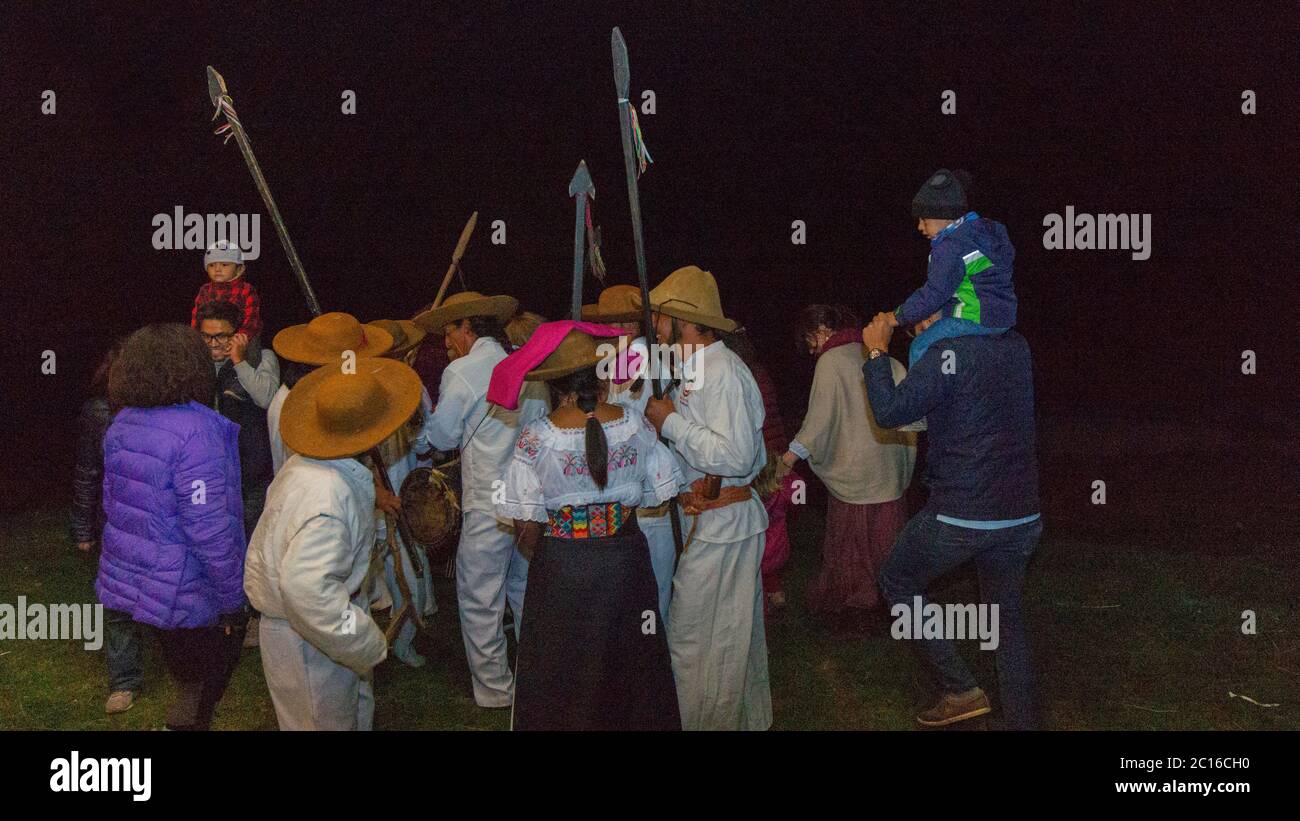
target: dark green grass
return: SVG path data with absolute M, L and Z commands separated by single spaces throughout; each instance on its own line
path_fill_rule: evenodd
M 1081 542 L 1049 529 L 1029 574 L 1027 604 L 1046 726 L 1055 729 L 1300 729 L 1300 627 L 1291 600 L 1295 569 L 1286 558 L 1157 552 L 1149 544 L 1103 545 Z M 794 534 L 794 553 L 785 578 L 791 606 L 768 626 L 775 729 L 908 729 L 931 692 L 906 643 L 859 631 L 819 627 L 803 613 L 803 591 L 820 561 L 821 518 L 811 509 L 801 516 Z M 146 641 L 146 679 L 133 709 L 120 716 L 105 716 L 106 676 L 102 652 L 86 652 L 78 642 L 0 640 L 0 729 L 160 729 L 171 688 L 155 644 Z M 450 582 L 439 578 L 439 611 L 415 644 L 429 662 L 416 671 L 389 660 L 376 672 L 377 729 L 501 730 L 508 728 L 508 711 L 478 709 L 472 700 Z M 19 594 L 34 602 L 92 602 L 95 558 L 78 554 L 67 542 L 64 510 L 13 515 L 0 523 L 4 568 L 0 581 L 0 603 L 16 604 Z M 274 729 L 276 725 L 256 650 L 247 650 L 216 715 L 215 729 Z M 960 571 L 935 587 L 938 600 L 976 601 L 974 574 Z M 962 648 L 981 682 L 995 696 L 993 656 L 967 641 Z M 1242 635 L 1242 613 L 1247 608 L 1256 612 L 1258 635 Z M 1280 706 L 1266 709 L 1229 696 L 1230 691 Z

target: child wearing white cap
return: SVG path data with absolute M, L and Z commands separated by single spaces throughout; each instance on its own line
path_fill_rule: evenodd
M 243 311 L 243 320 L 236 333 L 246 335 L 251 341 L 259 336 L 262 326 L 260 311 L 260 300 L 256 290 L 243 276 L 246 269 L 241 250 L 236 242 L 223 239 L 213 243 L 205 252 L 205 266 L 209 281 L 202 286 L 196 296 L 192 312 L 192 325 L 197 326 L 197 316 L 199 308 L 203 303 L 214 301 L 224 301 L 233 303 Z

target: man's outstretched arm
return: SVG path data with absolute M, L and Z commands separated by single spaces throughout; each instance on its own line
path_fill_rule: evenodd
M 955 376 L 941 373 L 941 349 L 937 345 L 928 350 L 900 382 L 895 385 L 890 359 L 886 354 L 864 363 L 863 370 L 869 401 L 878 426 L 885 428 L 896 428 L 921 419 L 942 402 Z
M 923 417 L 940 403 L 951 386 L 953 375 L 941 373 L 941 345 L 933 345 L 898 384 L 894 384 L 891 360 L 887 351 L 893 328 L 886 315 L 880 314 L 863 330 L 863 341 L 868 350 L 878 349 L 887 352 L 869 360 L 862 366 L 869 400 L 877 425 L 884 428 L 894 428 L 911 423 Z

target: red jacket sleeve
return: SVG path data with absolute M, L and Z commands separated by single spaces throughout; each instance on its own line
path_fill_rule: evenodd
M 192 310 L 191 319 L 191 325 L 196 328 L 198 327 L 197 320 L 197 312 L 200 305 L 207 301 L 208 293 L 210 289 L 210 283 L 204 283 L 200 288 L 195 298 Z
M 256 290 L 250 283 L 244 283 L 245 287 L 242 300 L 244 313 L 244 321 L 239 331 L 248 335 L 250 339 L 258 336 L 262 329 L 262 320 L 260 314 L 260 300 Z

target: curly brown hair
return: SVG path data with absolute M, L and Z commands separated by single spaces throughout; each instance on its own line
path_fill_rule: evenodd
M 192 399 L 203 404 L 211 402 L 215 388 L 215 373 L 211 357 L 198 332 L 189 326 L 175 323 L 156 323 L 141 328 L 128 337 L 109 375 L 108 390 L 110 403 L 117 407 L 154 407 L 185 403 Z

